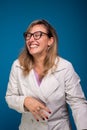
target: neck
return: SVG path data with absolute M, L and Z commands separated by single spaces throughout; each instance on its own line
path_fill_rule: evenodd
M 34 69 L 39 75 L 42 74 L 44 69 L 43 70 L 44 65 L 43 67 L 45 57 L 34 57 Z
M 34 63 L 35 67 L 42 67 L 44 63 L 44 58 L 38 58 L 38 57 L 34 59 Z
M 43 55 L 45 56 L 41 55 L 37 55 L 39 56 L 34 56 L 34 65 L 40 67 L 38 66 L 43 66 L 45 57 L 47 56 Z

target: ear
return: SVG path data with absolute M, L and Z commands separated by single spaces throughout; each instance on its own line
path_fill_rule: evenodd
M 51 37 L 48 42 L 48 45 L 49 47 L 54 44 L 54 37 Z

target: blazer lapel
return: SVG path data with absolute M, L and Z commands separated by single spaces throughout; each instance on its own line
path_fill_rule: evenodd
M 57 80 L 53 74 L 49 75 L 48 76 L 44 78 L 44 82 L 43 80 L 40 88 L 41 93 L 45 99 L 46 100 L 55 90 L 56 92 L 56 88 L 57 90 L 59 86 L 59 81 Z
M 29 85 L 29 88 L 32 93 L 32 96 L 37 97 L 35 98 L 42 100 L 45 104 L 47 102 L 47 98 L 55 91 L 56 91 L 57 88 L 58 90 L 59 85 L 59 81 L 57 80 L 53 74 L 49 74 L 43 78 L 43 79 L 40 86 L 37 85 L 39 84 L 37 84 L 33 70 L 32 69 L 29 75 L 28 81 Z

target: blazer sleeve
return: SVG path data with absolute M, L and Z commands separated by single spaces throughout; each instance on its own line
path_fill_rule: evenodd
M 65 78 L 65 87 L 66 101 L 70 106 L 70 107 L 72 111 L 73 116 L 76 126 L 78 130 L 82 130 L 87 129 L 87 101 L 83 92 L 82 89 L 80 82 L 80 79 L 78 75 L 75 71 L 71 63 L 69 64 L 68 65 L 66 69 Z
M 11 70 L 8 83 L 6 94 L 5 98 L 7 103 L 9 107 L 19 112 L 20 113 L 26 112 L 25 111 L 23 104 L 25 97 L 25 96 L 19 94 L 18 82 L 17 78 L 18 76 L 17 75 L 17 71 L 18 67 L 17 66 L 18 60 L 16 60 L 13 64 L 11 68 Z

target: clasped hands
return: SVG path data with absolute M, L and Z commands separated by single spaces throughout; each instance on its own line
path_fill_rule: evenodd
M 33 114 L 34 117 L 38 122 L 40 118 L 43 120 L 48 119 L 48 114 L 51 114 L 51 112 L 49 108 L 45 106 L 45 104 L 40 101 L 39 101 L 36 99 L 32 97 L 26 97 L 24 101 L 24 107 Z

